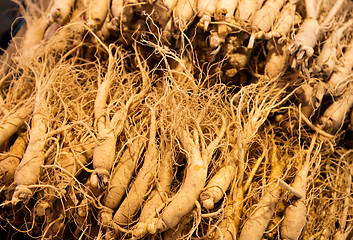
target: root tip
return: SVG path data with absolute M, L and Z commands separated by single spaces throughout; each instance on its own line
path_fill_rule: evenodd
M 147 223 L 140 222 L 135 226 L 137 227 L 133 230 L 132 234 L 134 238 L 138 239 L 142 238 L 146 235 L 147 231 Z
M 97 169 L 92 173 L 90 181 L 91 182 L 91 186 L 95 188 L 102 188 L 102 189 L 106 188 L 109 182 L 110 177 L 110 173 L 105 169 L 99 169 L 101 168 Z
M 22 202 L 28 201 L 31 197 L 33 193 L 32 192 L 27 186 L 23 185 L 18 185 L 16 188 L 12 198 L 12 202 L 13 200 L 14 204 L 16 204 L 21 201 Z
M 165 225 L 161 219 L 153 218 L 147 225 L 147 231 L 151 234 L 156 234 L 158 230 L 163 229 L 163 225 Z
M 37 206 L 36 209 L 36 213 L 40 216 L 45 216 L 46 210 L 50 208 L 51 208 L 51 206 L 48 201 L 40 201 Z

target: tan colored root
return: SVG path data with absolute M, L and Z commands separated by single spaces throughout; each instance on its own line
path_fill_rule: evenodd
M 235 239 L 238 233 L 243 213 L 245 190 L 243 186 L 244 174 L 246 167 L 246 154 L 251 144 L 255 141 L 254 137 L 272 109 L 276 106 L 282 91 L 276 84 L 272 85 L 274 83 L 272 79 L 270 82 L 261 82 L 256 85 L 252 85 L 252 90 L 244 86 L 238 94 L 234 95 L 231 101 L 231 108 L 234 113 L 232 118 L 236 127 L 240 127 L 232 139 L 233 145 L 237 147 L 237 151 L 234 151 L 234 156 L 238 161 L 238 166 L 237 183 L 234 183 L 228 198 L 230 202 L 225 208 L 224 212 L 225 214 L 224 219 L 218 226 L 214 239 L 219 239 L 223 237 L 227 239 Z M 260 96 L 257 92 L 262 90 L 269 91 L 273 97 L 271 99 L 265 94 Z M 249 106 L 248 97 L 252 98 L 252 107 Z M 241 124 L 245 120 L 238 116 L 246 116 L 245 125 Z M 233 106 L 235 103 L 237 107 Z M 246 111 L 248 114 L 244 115 Z M 243 121 L 239 122 L 241 118 Z M 235 111 L 232 109 L 238 109 Z M 253 177 L 255 175 L 249 175 Z
M 113 118 L 117 121 L 112 121 L 106 112 L 108 97 L 110 88 L 113 82 L 113 70 L 119 66 L 114 66 L 116 61 L 111 53 L 112 49 L 108 49 L 109 61 L 107 72 L 103 80 L 98 87 L 94 109 L 96 122 L 98 133 L 98 138 L 102 141 L 95 146 L 93 157 L 93 166 L 95 170 L 91 176 L 91 183 L 93 187 L 104 188 L 107 186 L 110 178 L 110 171 L 113 166 L 116 155 L 116 144 L 117 138 L 122 132 L 127 111 L 124 106 L 114 114 L 117 117 Z
M 207 209 L 212 209 L 214 208 L 214 204 L 221 200 L 221 199 L 224 195 L 224 194 L 234 180 L 236 169 L 234 165 L 229 163 L 226 164 L 228 165 L 223 166 L 213 177 L 206 186 L 206 190 L 201 193 L 200 196 L 200 200 L 203 207 Z
M 47 108 L 47 101 L 45 97 L 45 89 L 38 90 L 35 101 L 35 107 L 32 119 L 32 126 L 30 132 L 29 140 L 27 148 L 20 163 L 17 168 L 15 174 L 14 179 L 17 186 L 13 198 L 14 202 L 26 200 L 29 199 L 23 199 L 22 196 L 30 197 L 27 190 L 22 194 L 20 186 L 25 186 L 32 185 L 37 183 L 40 177 L 41 167 L 44 163 L 44 147 L 46 140 L 46 136 L 48 124 L 46 115 L 48 114 Z
M 112 30 L 122 33 L 126 30 L 128 30 L 130 26 L 133 21 L 134 16 L 134 12 L 139 10 L 137 9 L 141 7 L 137 1 L 119 0 L 113 0 L 112 2 L 111 9 L 112 17 L 110 21 L 109 23 L 108 21 L 107 27 Z
M 188 214 L 181 220 L 177 227 L 166 230 L 163 235 L 163 239 L 167 240 L 171 240 L 180 239 L 187 235 L 191 227 L 191 222 L 193 218 L 192 214 Z
M 205 1 L 198 1 L 197 4 L 197 14 L 200 19 L 198 25 L 200 27 L 204 29 L 204 31 L 207 31 L 212 18 L 216 10 L 216 5 L 217 1 L 215 0 L 207 0 Z
M 303 115 L 307 118 L 310 118 L 314 111 L 318 109 L 320 107 L 322 99 L 326 92 L 326 87 L 324 83 L 312 81 L 312 82 L 302 84 L 300 88 L 298 89 L 296 94 L 298 95 L 299 100 L 301 104 L 301 111 Z
M 224 218 L 217 227 L 214 231 L 215 231 L 214 237 L 211 239 L 218 239 L 222 238 L 226 240 L 231 240 L 236 238 L 238 234 L 241 222 L 241 218 L 243 210 L 243 204 L 244 192 L 242 188 L 237 188 L 236 191 L 235 195 L 233 198 L 233 203 L 226 205 L 225 209 L 224 210 L 225 214 Z
M 280 11 L 280 10 L 285 2 L 284 0 L 267 0 L 261 9 L 257 10 L 254 15 L 251 25 L 252 30 L 252 34 L 250 38 L 248 47 L 251 48 L 253 47 L 255 38 L 262 38 L 266 32 L 268 32 L 272 27 Z
M 174 25 L 176 32 L 181 32 L 185 31 L 192 20 L 195 16 L 196 14 L 195 10 L 196 10 L 197 1 L 193 0 L 179 0 L 173 10 L 173 15 Z M 175 36 L 178 37 L 178 35 Z
M 353 52 L 353 40 L 351 40 L 349 44 L 346 46 L 345 51 L 343 55 L 339 60 L 341 64 L 336 65 L 336 66 L 328 82 L 328 92 L 334 96 L 340 96 L 344 91 L 347 87 L 347 85 L 350 81 L 350 77 L 351 71 L 353 67 L 353 58 L 352 60 Z
M 27 29 L 26 24 L 23 24 L 16 34 L 17 35 L 13 36 L 9 43 L 8 47 L 4 51 L 1 56 L 0 59 L 0 89 L 2 88 L 5 78 L 10 69 L 11 66 L 12 68 L 15 64 L 13 58 L 20 47 L 22 45 L 23 37 Z M 1 108 L 1 103 L 0 106 Z
M 265 67 L 264 71 L 267 76 L 272 79 L 275 78 L 282 76 L 285 72 L 289 65 L 288 63 L 289 57 L 288 48 L 288 44 L 286 43 L 279 43 L 279 41 L 268 41 L 267 47 L 268 51 L 266 59 Z
M 101 27 L 108 13 L 110 5 L 110 1 L 108 0 L 85 0 L 85 4 L 87 8 L 86 14 L 86 18 L 87 24 L 92 29 L 96 30 Z
M 316 19 L 309 18 L 305 19 L 300 28 L 298 33 L 295 35 L 294 39 L 288 48 L 291 55 L 295 56 L 291 65 L 293 69 L 298 65 L 312 56 L 314 52 L 314 47 L 316 46 L 318 38 L 319 38 L 320 30 L 319 31 L 320 26 Z
M 64 170 L 62 174 L 71 175 L 69 177 L 77 175 L 89 161 L 92 158 L 93 154 L 94 140 L 93 142 L 90 138 L 87 142 L 74 146 L 66 148 L 68 149 L 63 149 L 59 158 L 57 162 L 58 165 Z
M 149 197 L 144 204 L 140 214 L 138 222 L 135 226 L 133 232 L 133 236 L 139 238 L 144 237 L 147 233 L 147 227 L 150 219 L 154 218 L 162 209 L 167 203 L 168 197 L 170 192 L 170 188 L 173 180 L 173 152 L 171 148 L 173 146 L 169 143 L 166 143 L 161 146 L 160 165 L 157 182 L 154 190 L 150 193 Z
M 348 28 L 352 25 L 353 21 L 353 19 L 351 19 L 346 22 L 338 29 L 332 32 L 328 38 L 325 42 L 316 61 L 316 66 L 314 66 L 314 71 L 317 75 L 321 76 L 325 79 L 329 79 L 336 65 L 337 61 L 337 53 L 338 55 L 337 49 L 338 45 L 340 41 L 347 29 Z
M 240 0 L 239 3 L 239 5 L 236 11 L 235 15 L 235 19 L 238 23 L 243 24 L 250 27 L 250 25 L 254 17 L 255 12 L 257 9 L 257 1 L 250 0 L 252 1 L 246 0 Z
M 131 143 L 127 143 L 127 148 L 125 149 L 123 154 L 119 160 L 119 162 L 115 168 L 110 180 L 107 191 L 107 193 L 103 200 L 103 204 L 107 207 L 114 210 L 117 208 L 122 199 L 133 176 L 135 170 L 137 166 L 139 160 L 141 156 L 140 156 L 145 146 L 145 140 L 143 136 L 137 136 Z
M 44 36 L 46 30 L 49 24 L 49 22 L 46 16 L 42 16 L 41 18 L 31 21 L 28 21 L 27 31 L 26 32 L 23 39 L 22 44 L 22 53 L 25 59 L 26 58 L 30 58 L 38 47 L 42 40 Z
M 26 104 L 22 106 L 16 109 L 15 110 L 14 108 L 15 112 L 10 112 L 10 114 L 2 119 L 1 118 L 0 133 L 0 146 L 4 144 L 9 138 L 19 130 L 30 117 L 33 111 L 33 106 Z
M 277 19 L 276 20 L 272 30 L 266 33 L 265 34 L 265 38 L 269 40 L 273 38 L 280 38 L 280 42 L 286 42 L 287 35 L 291 32 L 294 25 L 297 20 L 296 11 L 297 0 L 290 0 L 282 9 Z
M 353 105 L 353 98 L 350 86 L 342 95 L 341 97 L 334 102 L 328 107 L 320 118 L 319 121 L 319 128 L 323 129 L 324 131 L 329 133 L 331 134 L 335 134 L 338 130 L 342 128 L 343 125 L 346 118 L 346 116 L 352 107 Z
M 14 180 L 14 175 L 17 167 L 19 163 L 22 158 L 27 146 L 28 142 L 28 140 L 26 134 L 28 133 L 20 133 L 17 138 L 13 145 L 11 147 L 9 152 L 9 156 L 2 160 L 1 159 L 0 166 L 0 180 L 2 183 L 9 184 L 13 182 Z
M 213 151 L 216 149 L 225 132 L 226 123 L 224 117 L 223 120 L 222 127 L 218 136 L 203 150 L 201 154 L 200 149 L 198 136 L 194 141 L 185 129 L 178 129 L 178 138 L 181 142 L 183 147 L 187 154 L 188 162 L 185 179 L 179 191 L 174 195 L 172 200 L 162 212 L 159 217 L 154 219 L 148 226 L 148 231 L 153 234 L 159 231 L 163 231 L 175 227 L 182 218 L 184 216 L 192 210 L 195 205 L 195 201 L 198 199 L 203 187 L 204 187 L 206 181 L 208 165 L 211 159 Z
M 130 222 L 135 214 L 141 206 L 143 201 L 149 193 L 151 188 L 155 184 L 154 182 L 158 168 L 158 152 L 156 140 L 156 133 L 157 129 L 156 118 L 156 114 L 155 109 L 151 109 L 151 119 L 149 141 L 144 160 L 143 164 L 140 170 L 132 184 L 128 193 L 122 203 L 119 207 L 114 216 L 114 221 L 119 224 L 126 224 Z
M 270 162 L 271 160 L 271 167 L 270 182 L 266 189 L 264 195 L 260 199 L 258 203 L 258 207 L 251 215 L 246 221 L 241 231 L 239 239 L 241 240 L 248 239 L 261 239 L 275 211 L 281 194 L 281 190 L 277 183 L 277 178 L 281 177 L 283 173 L 285 161 L 281 158 L 281 163 L 278 158 L 277 146 L 273 143 L 273 147 Z
M 52 167 L 54 171 L 54 175 L 52 179 L 53 183 L 52 184 L 53 188 L 43 189 L 43 196 L 38 202 L 35 208 L 36 213 L 40 216 L 47 216 L 47 209 L 53 209 L 54 204 L 56 200 L 60 199 L 70 199 L 74 202 L 78 202 L 75 196 L 71 193 L 69 188 L 77 184 L 77 178 L 85 166 L 91 159 L 93 155 L 94 142 L 89 139 L 88 141 L 80 145 L 75 146 L 62 149 L 58 158 L 54 165 L 48 165 L 45 167 Z M 68 195 L 68 197 L 64 196 Z
M 224 22 L 228 22 L 229 23 L 233 22 L 235 9 L 236 9 L 239 3 L 239 1 L 238 0 L 230 1 L 224 0 L 220 0 L 216 3 L 216 7 L 214 17 L 216 21 Z M 221 38 L 225 39 L 227 35 L 231 30 L 227 25 L 223 24 L 219 24 L 217 27 L 217 33 Z
M 72 9 L 74 6 L 75 1 L 73 0 L 59 0 L 55 1 L 54 0 L 54 4 L 51 9 L 49 18 L 50 17 L 55 21 L 62 25 L 63 24 L 67 22 Z
M 308 178 L 308 172 L 309 174 L 311 164 L 316 157 L 317 159 L 317 155 L 312 156 L 313 151 L 316 143 L 317 136 L 314 135 L 308 150 L 305 161 L 297 173 L 292 187 L 304 197 L 296 200 L 295 200 L 293 204 L 288 207 L 285 211 L 284 218 L 281 224 L 281 228 L 280 229 L 282 238 L 290 240 L 293 239 L 298 239 L 302 231 L 306 224 L 307 220 L 307 214 L 306 195 L 307 187 L 309 179 Z M 319 148 L 316 152 L 315 155 L 321 149 Z

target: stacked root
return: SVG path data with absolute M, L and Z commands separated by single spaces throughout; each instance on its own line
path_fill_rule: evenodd
M 353 235 L 351 137 L 353 120 L 348 117 L 353 103 L 351 79 L 352 73 L 352 3 L 348 1 L 280 0 L 254 1 L 243 0 L 177 1 L 135 1 L 105 0 L 27 1 L 19 10 L 27 22 L 22 29 L 24 36 L 15 38 L 1 59 L 0 100 L 0 224 L 13 236 L 47 239 L 336 239 L 350 239 Z

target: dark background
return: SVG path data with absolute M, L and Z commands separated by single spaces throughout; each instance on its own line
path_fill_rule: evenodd
M 7 47 L 7 44 L 10 39 L 11 33 L 11 28 L 12 24 L 18 16 L 18 9 L 17 4 L 9 0 L 0 0 L 0 48 L 4 48 L 3 49 Z

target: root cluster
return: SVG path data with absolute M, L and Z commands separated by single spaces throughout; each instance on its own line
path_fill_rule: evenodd
M 211 1 L 207 6 L 196 1 L 135 1 L 101 0 L 29 1 L 23 6 L 19 1 L 19 12 L 27 21 L 1 57 L 0 88 L 0 226 L 8 232 L 9 238 L 23 237 L 46 239 L 331 239 L 349 239 L 353 237 L 352 190 L 352 92 L 353 45 L 351 23 L 351 1 L 327 1 L 316 6 L 314 1 L 261 1 L 235 0 L 229 6 L 223 0 Z

